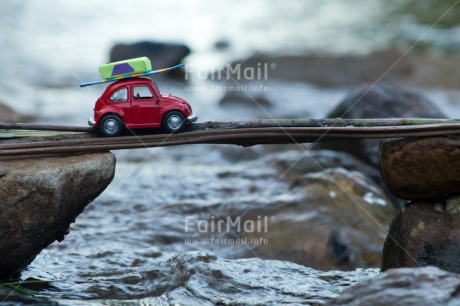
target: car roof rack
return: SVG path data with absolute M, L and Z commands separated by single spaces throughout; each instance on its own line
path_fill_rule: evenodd
M 181 64 L 170 67 L 156 70 L 153 70 L 141 73 L 134 73 L 126 75 L 114 77 L 112 78 L 103 79 L 99 81 L 83 83 L 80 84 L 80 87 L 85 87 L 100 84 L 112 82 L 125 79 L 137 78 L 140 77 L 156 74 L 167 71 L 177 69 L 184 66 L 184 64 Z

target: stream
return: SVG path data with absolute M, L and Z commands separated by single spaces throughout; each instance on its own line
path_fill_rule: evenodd
M 364 246 L 366 261 L 331 263 L 315 256 L 322 253 L 309 240 L 326 232 L 333 238 L 336 233 L 323 227 L 324 219 L 318 219 L 318 228 L 309 228 L 306 224 L 321 214 L 323 204 L 341 202 L 341 189 L 323 188 L 321 184 L 330 183 L 309 159 L 309 144 L 244 147 L 224 145 L 199 145 L 115 151 L 117 159 L 116 174 L 112 183 L 77 219 L 63 242 L 50 244 L 22 274 L 21 279 L 51 280 L 50 284 L 36 291 L 38 297 L 52 299 L 63 305 L 236 305 L 303 304 L 322 305 L 348 287 L 378 274 L 378 245 L 386 236 L 385 230 L 378 229 L 366 236 L 354 236 Z M 105 86 L 96 86 L 80 89 L 78 83 L 100 79 L 97 67 L 108 60 L 109 49 L 116 42 L 134 42 L 146 39 L 189 44 L 193 52 L 184 62 L 211 73 L 226 63 L 262 52 L 273 54 L 365 54 L 397 46 L 409 46 L 432 20 L 422 11 L 408 9 L 413 1 L 390 1 L 392 5 L 383 0 L 319 1 L 286 0 L 282 2 L 257 0 L 235 1 L 164 1 L 138 0 L 135 5 L 127 1 L 83 1 L 73 2 L 5 0 L 0 5 L 0 101 L 20 112 L 34 116 L 34 123 L 84 125 Z M 187 83 L 164 79 L 156 83 L 163 93 L 171 93 L 189 101 L 201 122 L 297 117 L 322 118 L 346 96 L 347 88 L 320 88 L 309 84 L 268 78 L 263 84 L 270 107 L 265 108 L 218 105 L 225 93 L 207 80 L 194 79 Z M 352 181 L 362 203 L 374 207 L 377 216 L 389 221 L 393 213 L 390 202 L 376 185 L 356 171 L 364 168 L 350 161 L 353 172 L 330 171 L 337 180 Z M 438 31 L 443 35 L 426 36 L 422 43 L 439 52 L 458 50 L 460 42 L 454 32 L 458 30 L 449 17 Z M 460 93 L 456 90 L 422 89 L 450 118 L 460 118 Z M 343 167 L 345 157 L 321 155 L 331 167 Z M 218 50 L 213 46 L 222 40 L 231 46 L 226 50 Z M 341 216 L 336 216 L 339 226 L 352 222 Z M 449 1 L 426 1 L 446 8 Z M 361 230 L 376 229 L 375 225 L 365 224 Z M 337 243 L 334 250 L 339 254 L 341 245 Z

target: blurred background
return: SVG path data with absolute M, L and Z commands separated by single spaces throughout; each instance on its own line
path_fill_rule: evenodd
M 80 1 L 76 2 L 11 0 L 4 0 L 0 5 L 0 77 L 1 101 L 25 114 L 37 116 L 39 121 L 63 122 L 84 125 L 95 101 L 103 90 L 102 86 L 80 89 L 78 83 L 99 79 L 98 66 L 109 61 L 112 48 L 117 44 L 131 44 L 143 41 L 178 44 L 189 48 L 191 52 L 187 57 L 174 59 L 210 73 L 228 64 L 254 58 L 254 64 L 260 61 L 258 54 L 268 55 L 265 62 L 278 64 L 265 83 L 269 91 L 261 100 L 271 100 L 275 108 L 270 114 L 241 112 L 234 115 L 246 117 L 288 116 L 300 112 L 305 116 L 320 116 L 336 102 L 344 92 L 336 90 L 374 81 L 395 63 L 393 79 L 413 86 L 455 89 L 460 79 L 454 67 L 460 47 L 459 8 L 453 0 L 427 1 L 400 0 L 396 1 L 375 0 L 325 1 L 304 0 L 268 1 L 258 0 L 213 2 L 205 0 L 152 1 L 140 0 L 134 4 L 124 1 Z M 208 110 L 226 94 L 222 88 L 215 90 L 207 88 L 199 90 L 172 82 L 159 85 L 162 90 L 190 99 L 203 120 L 222 119 L 218 109 Z M 430 91 L 441 104 L 456 99 L 456 95 Z M 292 111 L 276 110 L 277 101 L 286 106 L 286 100 L 291 100 Z M 161 68 L 162 58 L 151 58 L 154 68 Z M 248 93 L 258 100 L 260 93 Z M 302 98 L 302 105 L 295 104 L 298 99 Z M 189 81 L 194 82 L 193 74 Z
M 105 85 L 80 88 L 79 83 L 100 80 L 98 66 L 111 60 L 148 55 L 155 70 L 178 63 L 186 64 L 186 73 L 153 77 L 162 92 L 176 95 L 189 101 L 201 121 L 234 121 L 259 118 L 323 118 L 344 98 L 349 90 L 365 84 L 388 84 L 414 88 L 429 97 L 449 117 L 460 118 L 460 9 L 459 0 L 283 0 L 240 0 L 110 1 L 0 0 L 0 104 L 0 121 L 15 122 L 29 120 L 39 123 L 85 126 L 97 99 L 103 92 Z M 380 267 L 380 250 L 387 233 L 364 215 L 364 222 L 354 222 L 356 205 L 343 191 L 350 185 L 360 203 L 378 215 L 384 214 L 388 226 L 395 211 L 386 195 L 369 177 L 381 177 L 377 168 L 369 170 L 350 156 L 314 152 L 322 165 L 362 171 L 335 170 L 325 171 L 311 156 L 307 145 L 247 148 L 199 145 L 195 146 L 116 151 L 117 165 L 114 181 L 101 196 L 85 209 L 62 243 L 53 243 L 39 255 L 21 277 L 57 280 L 51 287 L 41 291 L 42 296 L 66 299 L 138 299 L 165 294 L 186 284 L 172 257 L 184 255 L 190 268 L 190 277 L 196 273 L 195 264 L 203 261 L 200 256 L 187 258 L 189 251 L 211 251 L 229 260 L 202 272 L 203 280 L 193 294 L 221 296 L 209 289 L 209 275 L 218 275 L 215 284 L 242 277 L 232 269 L 236 258 L 261 257 L 265 266 L 256 273 L 255 283 L 268 282 L 273 275 L 285 277 L 293 296 L 303 297 L 296 285 L 305 283 L 305 267 L 323 270 L 349 270 L 351 274 L 323 278 L 333 280 L 331 292 L 338 294 L 336 279 L 342 279 L 345 287 L 351 283 L 376 274 L 378 270 L 353 270 Z M 200 233 L 184 233 L 184 215 L 209 218 L 214 212 L 221 216 L 245 216 L 250 219 L 267 213 L 280 220 L 268 234 L 270 242 L 266 247 L 184 243 L 184 238 L 210 238 Z M 252 68 L 267 65 L 267 79 L 213 80 L 214 75 L 229 64 Z M 330 250 L 357 252 L 349 261 L 331 262 L 323 251 Z M 251 284 L 237 287 L 244 297 L 254 295 L 254 301 L 260 301 Z M 276 259 L 303 265 L 289 267 L 278 274 L 280 264 L 264 259 Z M 321 217 L 323 207 L 330 208 L 331 217 Z M 276 277 L 271 285 L 285 290 Z M 230 285 L 228 297 L 236 291 Z M 313 222 L 318 215 L 319 225 Z

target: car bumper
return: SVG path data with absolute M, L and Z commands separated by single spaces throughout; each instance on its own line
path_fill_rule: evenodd
M 94 117 L 90 117 L 88 120 L 88 125 L 92 127 L 95 126 L 95 122 Z
M 196 114 L 197 113 L 192 113 L 191 115 L 187 117 L 187 121 L 188 123 L 192 123 L 196 121 L 197 121 L 198 117 Z

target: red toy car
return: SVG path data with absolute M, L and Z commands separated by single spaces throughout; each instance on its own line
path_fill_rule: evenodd
M 118 81 L 110 85 L 96 102 L 94 110 L 94 117 L 89 118 L 88 124 L 98 128 L 101 133 L 106 136 L 116 136 L 120 134 L 124 128 L 132 129 L 141 128 L 162 128 L 169 132 L 179 132 L 184 126 L 197 120 L 197 115 L 193 113 L 190 104 L 181 98 L 170 95 L 161 95 L 156 85 L 151 79 L 145 78 L 132 78 Z

